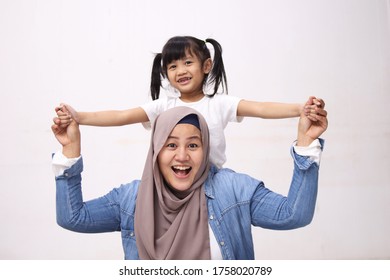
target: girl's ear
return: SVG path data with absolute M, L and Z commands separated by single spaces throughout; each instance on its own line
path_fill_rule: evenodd
M 211 58 L 208 58 L 203 64 L 203 70 L 204 74 L 209 74 L 212 68 L 212 62 Z

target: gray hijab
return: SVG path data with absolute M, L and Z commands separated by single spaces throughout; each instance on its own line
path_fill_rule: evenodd
M 150 146 L 138 192 L 135 214 L 135 226 L 136 242 L 140 259 L 210 259 L 210 246 L 208 226 L 208 218 L 206 200 L 203 185 L 207 177 L 209 169 L 209 132 L 206 122 L 201 114 L 195 110 L 187 107 L 176 107 L 160 114 L 154 121 Z M 171 132 L 181 119 L 190 114 L 197 115 L 199 122 L 202 140 L 204 155 L 200 168 L 191 187 L 186 191 L 179 194 L 166 185 L 157 163 L 157 157 Z

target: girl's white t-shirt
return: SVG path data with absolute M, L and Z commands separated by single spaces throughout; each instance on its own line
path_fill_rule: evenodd
M 237 117 L 237 108 L 241 99 L 237 97 L 231 96 L 224 94 L 217 94 L 212 97 L 205 96 L 200 100 L 196 102 L 183 102 L 179 97 L 163 96 L 158 99 L 140 106 L 146 113 L 150 121 L 142 124 L 145 128 L 150 129 L 151 125 L 159 114 L 168 109 L 180 106 L 184 106 L 192 108 L 202 114 L 208 124 L 210 136 L 210 161 L 220 169 L 226 161 L 226 142 L 224 130 L 229 122 L 241 122 L 243 118 L 241 117 Z

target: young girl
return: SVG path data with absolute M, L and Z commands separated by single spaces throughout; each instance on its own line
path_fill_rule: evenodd
M 139 107 L 123 110 L 116 110 L 93 112 L 78 112 L 68 105 L 63 104 L 55 109 L 59 118 L 55 121 L 62 126 L 67 126 L 72 118 L 81 125 L 104 126 L 118 126 L 137 123 L 141 123 L 148 129 L 159 114 L 168 109 L 179 106 L 186 106 L 197 110 L 206 118 L 210 131 L 210 161 L 220 168 L 225 163 L 226 159 L 225 153 L 226 145 L 224 130 L 229 122 L 240 122 L 243 117 L 256 117 L 270 119 L 297 117 L 303 112 L 311 119 L 311 114 L 316 114 L 318 109 L 324 105 L 322 100 L 310 97 L 306 104 L 295 104 L 249 101 L 227 95 L 227 86 L 226 75 L 222 58 L 222 47 L 215 39 L 200 40 L 189 36 L 179 36 L 169 39 L 163 48 L 162 52 L 156 55 L 153 64 L 150 89 L 153 101 Z M 165 78 L 176 95 L 160 97 L 160 89 Z M 206 43 L 211 44 L 214 50 L 214 59 L 212 60 Z M 226 92 L 226 94 L 217 93 L 220 88 Z M 212 93 L 206 92 L 212 86 Z M 311 120 L 315 121 L 314 116 Z

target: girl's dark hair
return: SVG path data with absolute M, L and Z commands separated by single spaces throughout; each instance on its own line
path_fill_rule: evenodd
M 222 47 L 216 40 L 208 38 L 204 41 L 190 36 L 177 36 L 168 40 L 166 44 L 165 44 L 161 53 L 156 54 L 153 62 L 150 87 L 152 99 L 155 100 L 159 98 L 160 90 L 162 83 L 162 79 L 167 77 L 167 65 L 171 62 L 185 57 L 187 51 L 196 56 L 201 62 L 202 67 L 207 59 L 211 58 L 210 52 L 206 45 L 206 42 L 211 44 L 214 49 L 214 56 L 212 69 L 210 73 L 205 75 L 203 82 L 203 84 L 213 84 L 214 86 L 213 93 L 207 96 L 213 97 L 217 92 L 220 86 L 227 94 L 227 82 L 226 75 L 222 58 Z

